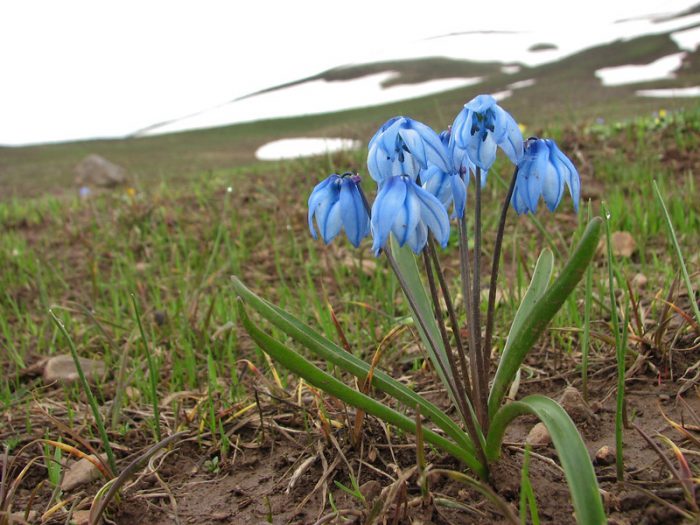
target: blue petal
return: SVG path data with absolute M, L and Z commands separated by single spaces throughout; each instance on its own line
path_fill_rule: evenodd
M 499 145 L 503 143 L 506 136 L 509 114 L 499 106 L 496 103 L 491 109 L 493 116 L 493 133 L 495 142 Z
M 455 174 L 450 176 L 450 180 L 452 189 L 452 194 L 454 202 L 454 209 L 452 217 L 460 218 L 464 215 L 464 211 L 466 206 L 467 192 L 466 186 L 464 180 L 458 175 Z
M 464 106 L 464 107 L 477 113 L 484 113 L 489 109 L 496 105 L 496 101 L 494 97 L 490 95 L 486 94 L 482 94 L 475 97 Z
M 399 132 L 406 123 L 406 117 L 398 117 L 377 139 L 377 143 L 380 144 L 383 149 L 388 152 L 394 152 L 397 147 L 397 141 Z
M 504 152 L 515 166 L 523 159 L 523 139 L 522 134 L 518 125 L 511 115 L 504 111 L 502 112 L 506 115 L 505 126 L 505 130 L 503 138 L 499 143 Z
M 410 153 L 424 169 L 427 165 L 426 154 L 422 138 L 416 130 L 410 129 L 400 129 L 399 135 L 405 144 Z
M 449 171 L 449 157 L 444 143 L 434 130 L 426 125 L 418 121 L 411 121 L 411 125 L 419 134 L 422 140 L 425 153 L 426 165 L 437 165 L 442 171 Z
M 573 202 L 575 211 L 578 212 L 578 206 L 580 199 L 580 178 L 578 172 L 570 159 L 561 152 L 553 141 L 546 140 L 551 152 L 551 160 L 556 170 L 561 173 L 563 179 L 569 188 Z
M 377 139 L 379 135 L 383 133 L 395 122 L 403 117 L 397 116 L 389 119 L 381 126 L 370 140 L 368 146 L 371 147 Z
M 313 216 L 316 215 L 316 220 L 320 229 L 322 229 L 331 205 L 338 199 L 337 184 L 334 183 L 340 178 L 337 174 L 333 174 L 327 178 L 316 186 L 309 197 L 308 204 L 308 224 L 311 234 L 314 239 L 318 238 L 313 225 Z
M 492 134 L 483 129 L 481 132 L 473 136 L 471 141 L 467 146 L 468 157 L 482 170 L 489 170 L 496 158 L 497 144 L 494 139 Z
M 344 179 L 341 185 L 339 201 L 341 209 L 342 224 L 349 239 L 353 246 L 358 247 L 363 237 L 365 237 L 369 228 L 369 219 L 356 183 L 348 179 Z
M 472 137 L 471 132 L 473 112 L 469 110 L 466 107 L 462 109 L 453 122 L 451 135 L 449 143 L 451 148 L 452 143 L 461 149 L 466 149 Z
M 377 257 L 381 249 L 385 245 L 397 214 L 403 207 L 406 196 L 406 186 L 401 177 L 392 177 L 386 181 L 384 185 L 379 191 L 372 207 L 372 212 L 371 225 L 374 238 L 373 243 L 373 251 Z
M 407 240 L 408 245 L 409 245 L 414 253 L 418 254 L 422 251 L 424 247 L 427 242 L 427 238 L 428 230 L 425 224 L 421 221 L 411 233 Z
M 420 218 L 430 230 L 442 247 L 446 246 L 449 239 L 449 234 L 450 230 L 448 214 L 445 208 L 436 197 L 421 188 L 415 185 L 414 190 L 415 197 L 420 201 Z
M 396 215 L 393 223 L 392 230 L 400 246 L 405 244 L 410 234 L 416 227 L 421 218 L 421 205 L 420 200 L 415 197 L 415 190 L 419 187 L 413 182 L 401 178 L 405 185 L 406 189 L 406 194 L 404 203 L 400 210 Z
M 342 209 L 338 200 L 329 207 L 328 214 L 323 222 L 319 222 L 319 229 L 320 227 L 322 237 L 325 243 L 328 244 L 340 233 L 342 224 L 341 209 Z
M 382 148 L 379 142 L 377 142 L 370 147 L 367 160 L 368 168 L 371 177 L 381 186 L 387 178 L 391 177 L 392 165 L 391 155 Z
M 511 199 L 511 203 L 519 216 L 524 213 L 528 213 L 529 209 L 525 200 L 522 196 L 520 186 L 520 178 L 515 186 L 513 195 Z
M 450 184 L 450 175 L 444 172 L 436 166 L 432 165 L 422 172 L 421 175 L 424 189 L 438 198 L 445 207 L 448 207 L 452 199 L 452 190 Z
M 559 204 L 560 201 L 563 194 L 564 186 L 563 178 L 555 167 L 549 162 L 547 162 L 542 180 L 542 195 L 549 210 L 554 211 Z
M 547 169 L 548 159 L 548 154 L 543 154 L 539 151 L 531 160 L 529 172 L 527 179 L 527 188 L 524 196 L 528 203 L 528 208 L 534 213 L 537 211 L 538 201 L 542 192 L 543 179 Z M 535 149 L 537 145 L 534 145 L 530 148 Z M 541 148 L 542 149 L 546 150 L 546 148 Z

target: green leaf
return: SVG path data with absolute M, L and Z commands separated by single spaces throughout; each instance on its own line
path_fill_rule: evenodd
M 246 330 L 261 349 L 293 373 L 304 379 L 310 384 L 350 405 L 360 409 L 404 431 L 416 435 L 416 422 L 391 408 L 348 386 L 310 362 L 290 348 L 260 330 L 247 316 L 242 300 L 238 300 L 240 317 Z M 425 440 L 461 461 L 481 477 L 486 478 L 486 469 L 471 453 L 431 430 L 423 428 L 422 432 Z
M 369 365 L 357 357 L 349 353 L 311 328 L 289 313 L 259 297 L 244 285 L 235 275 L 232 280 L 235 291 L 244 301 L 268 321 L 319 357 L 362 380 L 366 378 L 370 369 Z M 413 409 L 420 406 L 420 413 L 436 425 L 464 449 L 474 454 L 475 449 L 467 434 L 451 419 L 436 406 L 387 374 L 375 368 L 372 380 L 372 386 L 396 399 L 407 407 Z
M 522 329 L 525 321 L 546 291 L 552 275 L 554 258 L 551 249 L 545 248 L 541 253 L 534 270 L 530 284 L 525 294 L 515 315 L 503 350 L 500 358 L 500 362 L 513 360 L 512 353 L 513 342 L 517 340 L 518 335 Z
M 444 364 L 444 370 L 451 374 L 446 352 L 434 314 L 432 302 L 422 282 L 414 254 L 407 245 L 400 247 L 392 234 L 391 237 L 391 252 L 397 262 L 399 269 L 416 300 L 416 305 L 426 322 L 430 337 L 425 332 L 420 324 L 414 316 L 414 320 L 424 347 L 427 351 L 432 364 L 441 381 L 446 387 L 454 406 L 459 406 L 453 396 L 450 385 L 454 384 L 454 376 L 446 377 L 440 362 Z M 430 344 L 431 338 L 435 342 L 437 349 Z
M 529 351 L 581 279 L 595 252 L 601 230 L 602 220 L 598 216 L 590 221 L 574 252 L 560 274 L 539 299 L 528 307 L 529 311 L 518 320 L 518 326 L 511 330 L 508 338 L 510 345 L 506 354 L 505 349 L 495 375 L 488 402 L 489 418 L 493 418 L 500 406 L 506 391 Z M 541 264 L 546 264 L 546 257 L 543 252 L 545 259 Z M 547 270 L 544 265 L 541 272 Z
M 506 428 L 511 421 L 520 415 L 531 414 L 539 418 L 547 428 L 562 465 L 572 498 L 578 524 L 595 525 L 607 523 L 596 477 L 587 449 L 574 423 L 561 406 L 549 398 L 539 395 L 531 395 L 521 400 L 510 403 L 502 407 L 492 420 L 489 433 L 487 437 L 486 452 L 488 458 L 491 462 L 499 457 L 503 438 Z

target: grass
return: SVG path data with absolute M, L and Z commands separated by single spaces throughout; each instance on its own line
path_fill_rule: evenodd
M 312 187 L 331 171 L 362 166 L 364 151 L 304 160 L 204 170 L 194 161 L 191 174 L 170 181 L 163 170 L 160 183 L 138 179 L 132 192 L 118 189 L 83 201 L 73 196 L 10 197 L 0 203 L 0 335 L 1 356 L 0 406 L 15 415 L 0 436 L 14 450 L 34 437 L 71 438 L 35 407 L 38 400 L 52 398 L 54 416 L 73 428 L 88 415 L 83 391 L 74 386 L 46 388 L 26 370 L 44 357 L 68 353 L 69 345 L 49 316 L 49 308 L 58 309 L 79 356 L 104 360 L 110 373 L 105 380 L 92 386 L 95 402 L 105 410 L 114 401 L 116 377 L 123 357 L 125 372 L 117 387 L 123 397 L 120 417 L 103 417 L 110 442 L 127 447 L 155 443 L 153 433 L 187 429 L 217 445 L 217 457 L 228 455 L 233 443 L 226 431 L 236 419 L 256 412 L 254 395 L 246 376 L 252 373 L 250 363 L 263 374 L 256 379 L 275 393 L 297 383 L 271 364 L 239 330 L 229 275 L 241 275 L 249 286 L 302 318 L 336 341 L 337 333 L 327 304 L 331 304 L 353 352 L 369 360 L 387 333 L 405 323 L 406 307 L 384 262 L 373 258 L 366 241 L 358 252 L 342 239 L 327 247 L 312 240 L 306 228 L 305 200 Z M 678 271 L 667 236 L 664 212 L 655 203 L 653 180 L 657 180 L 696 291 L 700 236 L 700 205 L 697 199 L 697 147 L 700 111 L 690 110 L 658 118 L 642 117 L 622 122 L 574 128 L 557 125 L 551 131 L 581 170 L 584 199 L 591 199 L 594 213 L 599 213 L 601 197 L 609 207 L 611 231 L 628 230 L 638 245 L 633 257 L 618 260 L 619 273 L 630 280 L 638 272 L 648 277 L 647 295 L 653 315 L 663 306 L 652 298 L 657 290 L 668 290 Z M 496 317 L 495 344 L 500 348 L 540 250 L 548 243 L 564 254 L 583 228 L 565 199 L 561 212 L 540 214 L 537 219 L 509 216 L 503 263 L 505 282 Z M 103 143 L 109 156 L 118 151 L 135 166 L 143 166 L 157 146 L 156 164 L 176 163 L 172 152 L 191 140 L 189 153 L 216 136 L 216 147 L 237 143 L 239 152 L 267 136 L 263 124 L 135 141 L 38 147 L 29 151 L 17 150 L 2 160 L 15 178 L 28 171 L 22 156 L 44 152 L 47 163 L 59 165 Z M 592 277 L 591 370 L 614 348 L 592 332 L 613 333 L 607 323 L 610 313 L 604 258 L 598 258 Z M 584 306 L 573 300 L 562 309 L 540 346 L 568 356 L 578 353 Z M 406 329 L 383 351 L 382 368 L 409 372 L 424 365 L 412 332 Z M 491 175 L 483 196 L 487 202 L 499 202 L 507 167 L 502 161 Z M 456 242 L 442 254 L 449 280 L 458 278 Z M 485 206 L 484 232 L 494 231 L 499 206 Z M 101 431 L 91 420 L 80 431 L 86 437 L 99 438 Z M 288 122 L 287 132 L 298 132 L 307 120 Z M 347 112 L 351 123 L 369 112 Z M 492 239 L 487 233 L 485 251 L 489 257 Z M 161 412 L 153 409 L 153 397 L 159 399 Z

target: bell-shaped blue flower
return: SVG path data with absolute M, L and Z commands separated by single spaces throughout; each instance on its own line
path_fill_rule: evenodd
M 398 116 L 387 121 L 375 134 L 369 142 L 368 167 L 370 175 L 382 187 L 385 181 L 394 176 L 401 175 L 407 175 L 414 181 L 422 170 L 433 164 L 444 171 L 449 171 L 449 165 L 447 152 L 436 132 L 424 124 L 406 117 Z
M 517 165 L 523 157 L 523 139 L 520 129 L 512 116 L 500 107 L 491 95 L 479 95 L 466 104 L 453 122 L 451 130 L 452 134 L 449 145 L 450 150 L 453 161 L 468 166 L 469 160 L 484 172 L 490 169 L 495 160 L 498 146 L 504 151 L 513 164 Z M 468 160 L 461 158 L 466 154 Z
M 525 143 L 523 159 L 518 167 L 518 174 L 511 203 L 518 214 L 536 212 L 540 196 L 543 198 L 549 210 L 554 211 L 560 203 L 566 184 L 572 197 L 574 208 L 578 213 L 578 205 L 580 198 L 580 177 L 572 162 L 563 154 L 553 140 L 531 137 Z
M 445 172 L 433 165 L 424 170 L 421 175 L 423 186 L 428 192 L 437 197 L 444 207 L 449 210 L 450 205 L 454 204 L 452 218 L 461 218 L 464 213 L 467 195 L 467 190 L 465 182 L 455 171 Z
M 449 237 L 449 220 L 446 209 L 436 197 L 415 183 L 409 176 L 399 175 L 387 179 L 379 191 L 373 205 L 371 223 L 374 240 L 373 245 L 373 250 L 376 256 L 386 244 L 390 233 L 393 233 L 400 246 L 407 243 L 415 253 L 420 253 L 427 241 L 428 231 L 432 232 L 434 237 L 442 247 L 446 247 Z
M 333 174 L 316 186 L 309 197 L 308 204 L 308 224 L 312 237 L 317 240 L 317 234 L 313 224 L 314 215 L 323 241 L 328 244 L 344 229 L 348 238 L 354 247 L 358 247 L 362 239 L 368 235 L 370 230 L 370 222 L 358 185 L 360 178 L 350 172 L 342 175 Z

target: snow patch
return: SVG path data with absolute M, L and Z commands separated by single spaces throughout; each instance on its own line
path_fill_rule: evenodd
M 275 160 L 292 159 L 309 156 L 320 155 L 341 151 L 357 149 L 361 147 L 360 141 L 350 139 L 338 138 L 295 138 L 291 139 L 283 139 L 271 142 L 264 145 L 257 149 L 255 153 L 256 158 L 260 160 Z
M 686 30 L 672 33 L 671 37 L 680 49 L 691 52 L 694 52 L 700 44 L 700 26 Z
M 535 79 L 526 79 L 519 81 L 515 82 L 508 85 L 508 89 L 515 90 L 525 88 L 532 86 L 536 83 Z
M 521 69 L 521 67 L 517 65 L 506 65 L 501 67 L 501 71 L 503 74 L 507 74 L 509 75 L 518 73 Z
M 198 129 L 267 119 L 327 113 L 406 100 L 476 84 L 482 81 L 482 77 L 438 79 L 419 83 L 397 85 L 385 88 L 381 85 L 395 78 L 398 73 L 391 71 L 364 76 L 360 78 L 344 81 L 315 80 L 273 91 L 263 93 L 217 106 L 189 116 L 144 131 L 139 135 L 152 135 L 192 129 Z
M 512 90 L 502 90 L 504 91 L 494 92 L 496 93 L 491 93 L 491 96 L 498 102 L 500 102 L 512 96 L 513 94 Z
M 629 65 L 599 69 L 594 74 L 601 79 L 603 86 L 613 86 L 650 81 L 675 78 L 674 72 L 679 69 L 686 54 L 685 52 L 680 52 L 660 58 L 648 64 L 640 65 Z
M 642 97 L 661 98 L 677 98 L 696 97 L 700 97 L 700 86 L 696 86 L 694 87 L 678 88 L 658 89 L 638 90 L 635 94 Z

